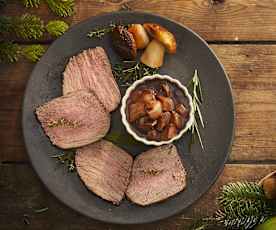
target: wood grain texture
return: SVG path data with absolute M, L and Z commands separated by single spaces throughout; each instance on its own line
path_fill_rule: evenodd
M 232 83 L 235 101 L 236 119 L 236 135 L 230 160 L 237 161 L 244 160 L 248 161 L 269 160 L 276 160 L 276 92 L 276 45 L 211 45 L 224 65 Z M 21 107 L 25 85 L 34 65 L 26 61 L 21 61 L 12 65 L 0 65 L 0 128 L 6 132 L 0 132 L 0 145 L 2 149 L 0 153 L 0 161 L 21 161 L 28 160 L 24 147 L 21 131 Z
M 40 230 L 54 229 L 64 230 L 86 229 L 94 230 L 103 229 L 101 230 L 130 229 L 137 230 L 142 228 L 138 225 L 134 227 L 126 226 L 116 226 L 108 224 L 103 224 L 84 217 L 68 208 L 62 204 L 47 191 L 37 177 L 30 166 L 26 164 L 17 165 L 9 164 L 0 164 L 0 171 L 1 169 L 0 180 L 1 193 L 0 200 L 1 205 L 0 216 L 1 230 L 33 229 Z M 180 230 L 187 229 L 193 219 L 202 216 L 211 215 L 216 209 L 216 196 L 222 185 L 228 183 L 242 180 L 257 181 L 270 172 L 276 169 L 276 165 L 235 165 L 227 164 L 222 174 L 214 186 L 194 205 L 187 210 L 182 214 L 160 222 L 141 226 L 146 230 Z M 30 220 L 30 225 L 24 225 L 23 218 L 24 213 L 28 215 Z M 34 211 L 40 209 L 48 206 L 48 211 L 38 214 Z
M 168 17 L 189 27 L 202 36 L 205 40 L 255 40 L 276 40 L 276 13 L 276 0 L 224 0 L 220 1 L 212 0 L 174 0 L 168 7 L 168 0 L 162 0 L 97 0 L 93 1 L 89 0 L 76 0 L 75 11 L 75 15 L 71 18 L 65 20 L 73 21 L 73 24 L 77 23 L 92 16 L 98 15 L 104 13 L 125 9 L 148 12 L 157 14 Z M 18 0 L 9 0 L 9 4 L 4 10 L 0 11 L 0 14 L 9 15 L 17 15 L 27 11 L 41 16 L 46 21 L 57 17 L 48 11 L 47 5 L 43 4 L 37 9 L 26 10 L 18 2 Z

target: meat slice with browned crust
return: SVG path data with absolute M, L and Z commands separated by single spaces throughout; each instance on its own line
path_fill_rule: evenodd
M 76 92 L 68 94 L 64 96 L 56 98 L 45 104 L 37 108 L 36 111 L 37 116 L 46 134 L 54 145 L 64 149 L 74 148 L 86 145 L 94 142 L 104 137 L 110 128 L 110 116 L 102 104 L 92 92 L 85 90 L 81 90 Z
M 119 204 L 123 198 L 128 185 L 133 161 L 132 157 L 126 152 L 122 149 L 118 147 L 110 142 L 105 140 L 102 140 L 78 149 L 77 148 L 75 159 L 76 168 L 79 175 L 81 179 L 89 190 L 90 190 L 102 198 L 115 204 Z
M 107 55 L 105 51 L 102 47 L 95 47 L 97 48 L 89 49 L 85 50 L 75 56 L 71 57 L 67 65 L 63 74 L 63 94 L 65 95 L 68 93 L 82 89 L 88 89 L 93 91 L 109 112 L 115 110 L 119 104 L 121 97 L 119 89 L 117 84 L 113 76 L 111 66 Z
M 127 197 L 133 202 L 138 204 L 144 206 L 158 202 L 166 199 L 178 193 L 183 190 L 186 186 L 186 173 L 181 161 L 180 157 L 175 146 L 171 144 L 169 145 L 164 145 L 160 147 L 156 147 L 142 153 L 134 160 L 131 178 L 130 183 L 126 192 Z

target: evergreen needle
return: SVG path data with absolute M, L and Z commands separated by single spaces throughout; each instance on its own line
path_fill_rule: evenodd
M 20 55 L 20 49 L 19 45 L 16 44 L 11 42 L 0 42 L 0 63 L 12 63 L 17 61 Z
M 25 7 L 36 7 L 37 8 L 39 6 L 40 2 L 40 0 L 21 0 L 23 3 Z
M 112 32 L 116 26 L 115 24 L 111 23 L 110 25 L 97 28 L 89 32 L 88 32 L 87 36 L 90 38 L 96 38 L 101 39 L 108 33 Z
M 45 52 L 45 50 L 43 46 L 39 45 L 30 45 L 28 46 L 27 46 L 23 48 L 22 49 L 22 53 L 24 57 L 33 62 L 37 62 L 40 58 Z
M 49 7 L 56 15 L 60 16 L 65 17 L 73 15 L 74 11 L 74 0 L 45 0 L 47 3 Z

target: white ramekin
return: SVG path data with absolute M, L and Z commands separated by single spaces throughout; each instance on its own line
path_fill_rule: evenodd
M 157 74 L 150 76 L 146 76 L 141 79 L 134 82 L 127 90 L 122 100 L 122 103 L 120 111 L 121 112 L 122 120 L 123 123 L 126 128 L 127 132 L 132 135 L 135 139 L 147 145 L 153 145 L 158 146 L 171 143 L 176 140 L 180 138 L 191 127 L 194 121 L 194 110 L 192 100 L 192 98 L 188 91 L 186 87 L 182 85 L 179 81 L 167 75 L 162 75 Z M 188 99 L 190 108 L 189 116 L 189 120 L 188 120 L 183 128 L 178 134 L 178 135 L 171 139 L 166 141 L 156 141 L 148 140 L 145 138 L 140 136 L 133 131 L 130 124 L 127 119 L 126 112 L 126 107 L 127 101 L 132 91 L 134 91 L 138 85 L 143 84 L 145 81 L 150 80 L 154 80 L 152 79 L 156 79 L 165 80 L 171 82 L 177 85 L 183 92 Z

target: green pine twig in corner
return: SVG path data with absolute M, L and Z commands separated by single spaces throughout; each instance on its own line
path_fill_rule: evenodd
M 54 37 L 58 37 L 65 33 L 69 28 L 69 26 L 66 22 L 59 20 L 54 20 L 52 21 L 51 21 L 46 25 L 46 29 L 49 34 Z
M 56 15 L 60 16 L 65 17 L 73 15 L 74 11 L 74 0 L 45 0 L 47 3 L 49 7 Z

